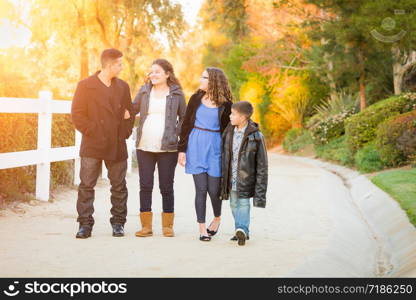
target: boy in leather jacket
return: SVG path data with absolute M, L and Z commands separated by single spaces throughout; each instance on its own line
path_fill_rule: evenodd
M 249 238 L 250 208 L 250 198 L 253 198 L 253 206 L 265 208 L 268 176 L 268 167 L 267 152 L 263 136 L 259 129 L 258 125 L 250 119 L 254 109 L 249 101 L 241 101 L 233 104 L 231 110 L 230 123 L 223 133 L 221 199 L 226 200 L 230 198 L 230 204 L 235 223 L 235 234 L 230 240 L 238 241 L 238 245 L 243 246 Z

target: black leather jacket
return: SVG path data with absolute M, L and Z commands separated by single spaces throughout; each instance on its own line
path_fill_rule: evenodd
M 239 154 L 237 177 L 237 192 L 239 198 L 253 198 L 253 205 L 257 207 L 265 207 L 266 203 L 266 196 L 268 176 L 268 165 L 267 152 L 263 136 L 259 130 L 258 125 L 249 119 L 249 123 L 245 131 Z M 233 152 L 232 148 L 234 131 L 234 127 L 230 123 L 223 133 L 222 173 L 221 186 L 221 193 L 220 197 L 223 201 L 229 199 L 231 187 L 232 166 L 231 165 Z

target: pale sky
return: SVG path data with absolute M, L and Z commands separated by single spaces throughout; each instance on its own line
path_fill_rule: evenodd
M 31 34 L 30 30 L 22 26 L 16 27 L 11 24 L 8 19 L 4 18 L 0 20 L 0 48 L 7 48 L 15 46 L 18 47 L 23 47 L 28 44 L 30 40 Z M 204 0 L 170 0 L 173 2 L 181 4 L 183 11 L 185 20 L 192 26 L 194 26 L 197 20 L 197 16 L 200 8 Z M 23 8 L 25 7 L 24 3 L 20 0 L 12 0 L 13 3 Z M 26 4 L 28 1 L 26 0 Z
M 204 1 L 205 0 L 172 0 L 170 1 L 178 3 L 182 5 L 182 9 L 184 13 L 184 17 L 187 22 L 192 26 L 194 26 L 196 22 L 198 13 L 201 6 Z

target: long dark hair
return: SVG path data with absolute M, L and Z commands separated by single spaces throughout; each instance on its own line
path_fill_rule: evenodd
M 169 75 L 169 76 L 167 79 L 167 85 L 170 87 L 174 85 L 178 85 L 181 89 L 181 85 L 178 79 L 176 78 L 172 64 L 167 60 L 165 59 L 160 58 L 155 60 L 152 63 L 152 65 L 159 65 L 165 72 L 165 73 Z M 151 82 L 149 76 L 148 77 L 145 83 L 147 83 Z
M 222 69 L 213 67 L 207 67 L 206 70 L 209 76 L 208 83 L 208 87 L 207 94 L 211 101 L 213 101 L 217 106 L 221 106 L 224 102 L 228 101 L 232 102 L 233 98 L 227 77 L 226 76 Z

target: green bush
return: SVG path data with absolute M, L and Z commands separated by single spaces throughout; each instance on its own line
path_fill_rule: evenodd
M 345 128 L 344 123 L 346 119 L 357 112 L 358 106 L 357 95 L 350 94 L 345 91 L 340 91 L 324 102 L 322 104 L 315 106 L 316 114 L 309 119 L 307 123 L 307 127 L 311 132 L 315 145 L 322 145 L 327 143 L 333 139 L 339 137 L 345 133 Z
M 381 159 L 380 157 L 380 153 L 377 151 L 376 146 L 372 143 L 365 145 L 362 149 L 360 149 L 355 155 L 355 164 L 359 171 L 365 173 L 373 172 L 381 170 L 385 167 L 385 165 Z
M 382 159 L 386 165 L 394 167 L 411 161 L 414 154 L 416 154 L 416 111 L 413 111 L 390 118 L 379 125 L 377 129 L 375 143 Z
M 287 131 L 287 132 L 283 141 L 283 147 L 285 151 L 292 153 L 296 152 L 300 150 L 313 143 L 312 138 L 309 131 L 305 129 L 301 128 L 294 128 Z
M 355 108 L 350 108 L 338 114 L 330 116 L 326 119 L 322 120 L 318 122 L 312 127 L 310 129 L 314 143 L 317 145 L 322 145 L 327 143 L 331 140 L 337 138 L 341 136 L 345 133 L 345 127 L 344 125 L 345 121 L 355 113 Z
M 408 93 L 400 96 L 394 96 L 370 106 L 363 111 L 349 118 L 345 123 L 345 129 L 347 138 L 347 142 L 353 152 L 355 152 L 376 138 L 376 132 L 378 125 L 389 118 L 412 110 L 416 108 L 416 94 L 412 94 Z
M 327 144 L 323 145 L 318 145 L 315 147 L 316 155 L 320 158 L 325 160 L 332 161 L 339 163 L 345 166 L 349 166 L 350 167 L 354 165 L 354 158 L 351 151 L 346 142 L 345 136 L 343 136 L 330 140 Z

